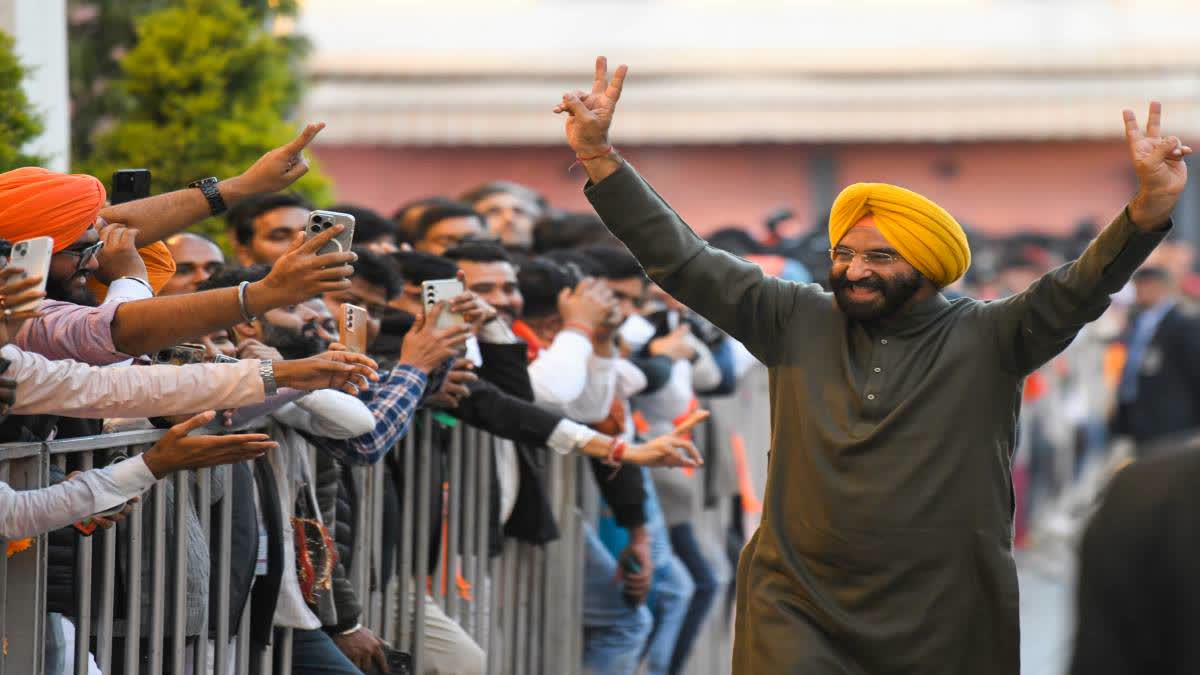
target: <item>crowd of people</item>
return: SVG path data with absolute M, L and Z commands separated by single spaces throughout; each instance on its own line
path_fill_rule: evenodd
M 316 124 L 233 179 L 203 181 L 173 192 L 111 206 L 98 179 L 28 168 L 0 174 L 0 236 L 6 240 L 0 306 L 4 312 L 4 442 L 46 441 L 139 429 L 169 429 L 147 452 L 130 456 L 100 452 L 93 470 L 55 469 L 48 489 L 0 492 L 0 534 L 11 539 L 48 533 L 48 610 L 56 627 L 71 632 L 76 605 L 76 543 L 95 528 L 117 527 L 118 542 L 126 542 L 132 504 L 150 485 L 173 473 L 229 463 L 231 485 L 214 479 L 209 503 L 189 502 L 183 531 L 175 531 L 173 482 L 167 482 L 167 551 L 183 536 L 186 555 L 185 643 L 213 639 L 217 616 L 211 611 L 217 552 L 200 527 L 200 511 L 232 500 L 229 622 L 235 635 L 246 606 L 253 661 L 280 647 L 279 629 L 289 628 L 293 672 L 386 672 L 389 646 L 360 623 L 363 602 L 348 579 L 360 510 L 349 467 L 385 464 L 386 504 L 401 504 L 402 467 L 391 452 L 416 424 L 432 425 L 431 481 L 441 486 L 452 418 L 497 436 L 488 540 L 494 556 L 506 538 L 541 546 L 559 537 L 546 486 L 547 453 L 586 455 L 602 501 L 602 518 L 585 529 L 584 666 L 597 673 L 680 672 L 717 597 L 716 575 L 692 528 L 702 458 L 688 431 L 706 418 L 699 396 L 728 394 L 753 361 L 737 343 L 658 289 L 596 216 L 555 211 L 531 187 L 493 182 L 462 195 L 429 197 L 403 206 L 391 218 L 350 203 L 324 209 L 353 216 L 353 247 L 342 251 L 336 243 L 345 226 L 305 232 L 315 206 L 287 188 L 305 171 L 304 148 L 321 129 Z M 425 593 L 425 672 L 484 673 L 484 650 Z M 7 262 L 40 236 L 54 240 L 47 279 Z M 367 348 L 360 353 L 341 344 L 342 318 L 351 306 L 367 310 Z M 396 509 L 384 509 L 385 565 L 397 566 L 400 527 Z M 147 672 L 147 644 L 140 665 L 125 663 L 120 605 L 110 672 Z M 214 239 L 187 228 L 212 215 L 225 219 L 231 256 Z M 67 672 L 71 640 L 48 641 L 47 672 Z M 442 513 L 440 491 L 435 490 L 429 546 L 431 569 L 438 565 Z M 423 283 L 458 280 L 464 292 L 429 306 Z M 407 591 L 411 608 L 424 584 L 414 580 Z M 152 584 L 146 581 L 139 601 L 148 609 Z M 149 610 L 142 612 L 142 636 L 149 634 Z M 143 576 L 152 568 L 145 539 Z M 418 417 L 421 408 L 445 414 Z

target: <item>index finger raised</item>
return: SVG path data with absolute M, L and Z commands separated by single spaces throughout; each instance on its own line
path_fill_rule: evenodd
M 317 123 L 310 123 L 306 125 L 305 129 L 301 131 L 299 135 L 287 144 L 284 149 L 292 153 L 298 153 L 307 147 L 320 131 L 325 128 L 325 123 L 321 122 Z
M 1126 135 L 1129 140 L 1136 140 L 1142 137 L 1141 131 L 1138 126 L 1135 113 L 1130 109 L 1126 109 L 1122 111 Z
M 316 236 L 306 239 L 296 250 L 303 253 L 314 253 L 331 240 L 344 229 L 343 225 L 339 223 L 321 232 Z
M 607 60 L 605 56 L 598 56 L 596 60 L 594 80 L 592 90 L 592 94 L 600 94 L 604 92 L 608 85 Z

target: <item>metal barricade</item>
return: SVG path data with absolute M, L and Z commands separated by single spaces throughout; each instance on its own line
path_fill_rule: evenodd
M 495 517 L 493 476 L 499 439 L 461 424 L 449 430 L 447 444 L 436 443 L 443 430 L 423 412 L 387 462 L 352 469 L 360 507 L 350 576 L 364 611 L 360 623 L 411 656 L 418 674 L 432 661 L 424 629 L 430 612 L 445 611 L 487 654 L 487 672 L 500 675 L 569 674 L 581 671 L 582 523 L 578 502 L 581 460 L 548 452 L 547 489 L 562 537 L 543 548 L 507 540 L 499 558 L 489 554 L 490 530 Z M 269 673 L 276 657 L 289 668 L 291 632 L 277 633 L 278 657 L 267 650 L 254 660 L 249 638 L 249 600 L 245 604 L 237 630 L 231 623 L 233 499 L 233 469 L 228 466 L 176 474 L 152 486 L 118 527 L 76 539 L 76 605 L 66 612 L 75 629 L 73 659 L 59 671 L 46 658 L 48 534 L 34 537 L 30 549 L 0 561 L 0 673 L 88 673 L 92 658 L 103 673 L 115 672 L 122 661 L 128 673 L 184 672 L 190 661 L 198 672 L 234 675 Z M 19 491 L 49 486 L 49 464 L 83 470 L 103 464 L 103 458 L 114 451 L 133 456 L 157 440 L 163 431 L 149 430 L 40 443 L 0 445 L 0 479 Z M 214 558 L 208 582 L 214 617 L 204 601 L 200 631 L 194 614 L 189 628 L 188 593 L 200 570 L 189 570 L 188 529 L 197 527 Z M 399 492 L 399 532 L 384 532 L 386 493 Z M 431 512 L 434 496 L 445 490 L 442 514 Z M 446 478 L 445 485 L 432 485 L 435 465 Z

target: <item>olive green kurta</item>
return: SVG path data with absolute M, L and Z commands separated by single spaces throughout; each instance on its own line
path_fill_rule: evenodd
M 1007 675 L 1019 672 L 1018 588 L 1011 547 L 1013 502 L 1010 471 L 1023 377 L 1066 347 L 1084 323 L 1096 319 L 1164 234 L 1140 234 L 1125 213 L 1104 231 L 1079 260 L 1050 273 L 1021 294 L 992 303 L 933 296 L 883 330 L 872 333 L 845 317 L 822 288 L 765 276 L 757 266 L 706 245 L 629 165 L 585 191 L 595 210 L 663 288 L 745 344 L 770 370 L 772 440 L 762 522 L 739 561 L 734 674 L 745 675 L 800 673 Z

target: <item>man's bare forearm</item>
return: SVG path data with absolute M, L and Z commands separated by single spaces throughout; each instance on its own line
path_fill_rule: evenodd
M 140 248 L 169 237 L 210 216 L 210 207 L 201 190 L 194 188 L 188 188 L 104 208 L 99 214 L 110 223 L 119 223 L 138 231 L 136 246 Z M 240 189 L 236 177 L 219 182 L 218 188 L 225 203 L 230 206 L 249 195 Z
M 238 289 L 234 287 L 211 290 L 197 293 L 158 297 L 124 303 L 116 311 L 112 325 L 113 344 L 119 352 L 131 355 L 150 354 L 175 345 L 184 340 L 198 337 L 229 328 L 244 321 L 238 298 Z M 247 310 L 256 316 L 270 308 L 278 306 L 261 284 L 251 284 L 246 293 Z

